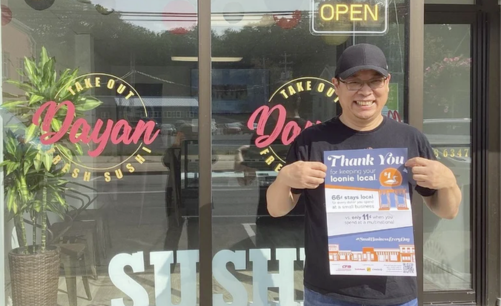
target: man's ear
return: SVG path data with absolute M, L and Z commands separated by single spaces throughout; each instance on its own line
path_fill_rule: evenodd
M 386 86 L 389 92 L 390 88 L 389 86 L 391 79 L 391 74 L 388 74 L 387 79 L 387 85 Z
M 336 78 L 332 78 L 332 82 L 336 90 L 338 89 L 339 84 L 339 80 Z

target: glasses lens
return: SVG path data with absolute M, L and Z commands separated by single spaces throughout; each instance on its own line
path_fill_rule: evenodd
M 372 80 L 369 84 L 369 86 L 373 89 L 379 88 L 383 86 L 384 82 L 384 79 L 378 79 L 376 80 Z
M 367 82 L 359 81 L 346 81 L 345 83 L 347 87 L 350 91 L 357 91 L 364 87 L 366 83 Z M 375 89 L 383 87 L 385 80 L 385 78 L 382 78 L 378 79 L 372 80 L 368 82 L 367 83 L 371 89 Z
M 347 85 L 348 89 L 353 91 L 354 90 L 360 90 L 363 86 L 364 84 L 361 82 L 353 81 L 355 82 L 348 82 Z

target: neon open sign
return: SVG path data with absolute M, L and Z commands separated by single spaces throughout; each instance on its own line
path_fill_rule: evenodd
M 335 5 L 331 4 L 325 3 L 321 4 L 319 8 L 321 20 L 325 22 L 334 20 L 339 21 L 341 16 L 346 15 L 350 21 L 379 21 L 379 14 L 378 5 L 376 4 L 372 6 L 367 4 L 353 4 L 349 5 L 343 4 L 337 4 Z
M 355 0 L 350 3 L 346 0 L 333 0 L 329 1 L 319 0 L 312 0 L 311 13 L 311 32 L 316 35 L 355 34 L 383 34 L 387 32 L 388 28 L 388 0 L 373 0 L 357 1 Z

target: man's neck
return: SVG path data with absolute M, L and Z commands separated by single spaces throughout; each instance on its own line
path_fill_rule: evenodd
M 382 122 L 384 119 L 382 115 L 380 114 L 374 118 L 369 119 L 365 120 L 350 120 L 348 119 L 342 114 L 339 118 L 342 123 L 352 129 L 358 131 L 369 131 L 373 130 L 379 126 Z

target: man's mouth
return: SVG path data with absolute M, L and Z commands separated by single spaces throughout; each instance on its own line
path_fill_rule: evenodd
M 370 106 L 375 102 L 373 101 L 355 101 L 355 103 L 359 106 Z

